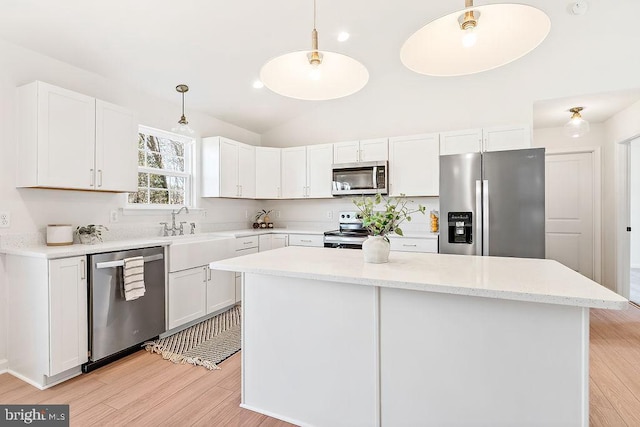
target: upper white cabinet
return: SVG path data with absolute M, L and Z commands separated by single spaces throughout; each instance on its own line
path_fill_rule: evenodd
M 281 197 L 281 149 L 268 147 L 256 147 L 256 198 L 261 199 L 276 199 Z
M 255 147 L 222 137 L 209 137 L 202 139 L 202 197 L 256 198 L 256 154 Z
M 333 144 L 334 159 L 333 160 L 334 163 L 351 163 L 367 161 L 383 161 L 388 160 L 388 138 L 378 138 L 366 140 L 342 142 Z
M 504 126 L 500 127 L 483 128 L 483 151 L 498 151 L 518 149 L 525 149 L 531 147 L 531 131 L 529 126 Z
M 137 124 L 134 112 L 82 94 L 37 81 L 18 88 L 18 136 L 17 153 L 20 166 L 17 173 L 17 186 L 128 192 L 137 192 Z
M 470 129 L 468 130 L 445 132 L 440 132 L 440 155 L 447 155 L 469 153 L 482 151 L 483 135 L 482 129 Z
M 332 197 L 331 190 L 331 168 L 333 161 L 333 144 L 320 144 L 320 145 L 286 148 L 282 149 L 282 198 L 321 198 Z
M 437 196 L 439 192 L 439 134 L 425 134 L 402 137 L 389 138 L 390 196 L 397 196 L 401 194 L 408 196 Z
M 486 151 L 496 151 L 531 148 L 531 134 L 529 126 L 504 126 L 480 129 L 473 129 L 440 133 L 440 155 L 457 154 Z

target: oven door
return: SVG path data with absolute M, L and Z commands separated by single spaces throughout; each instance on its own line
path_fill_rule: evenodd
M 329 235 L 325 235 L 324 240 L 324 247 L 333 248 L 361 249 L 362 249 L 362 243 L 367 238 L 358 237 L 336 236 Z
M 332 165 L 332 195 L 373 194 L 379 193 L 387 195 L 388 167 L 387 162 L 361 162 L 357 163 L 337 164 Z

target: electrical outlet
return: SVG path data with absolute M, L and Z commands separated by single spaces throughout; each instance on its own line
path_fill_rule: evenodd
M 245 210 L 245 219 L 248 219 L 249 217 L 249 215 L 248 210 Z
M 333 217 L 333 211 L 327 211 L 327 217 L 328 219 L 332 219 Z
M 110 221 L 111 223 L 115 223 L 119 221 L 119 217 L 118 212 L 116 209 L 110 211 Z
M 280 218 L 281 214 L 282 213 L 278 210 L 276 210 L 275 214 L 276 218 Z
M 0 212 L 0 228 L 9 228 L 10 226 L 10 213 L 6 211 L 2 211 L 4 212 Z

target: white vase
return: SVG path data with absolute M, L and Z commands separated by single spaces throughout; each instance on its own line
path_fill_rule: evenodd
M 390 250 L 390 243 L 382 236 L 369 236 L 363 243 L 362 248 L 364 256 L 364 261 L 368 263 L 384 263 L 388 262 Z

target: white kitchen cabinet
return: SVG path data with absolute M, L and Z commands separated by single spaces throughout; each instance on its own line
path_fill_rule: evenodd
M 402 137 L 389 138 L 390 196 L 397 196 L 401 194 L 408 196 L 438 196 L 439 192 L 439 134 L 425 134 Z
M 529 126 L 519 125 L 521 126 L 506 126 L 486 128 L 483 129 L 483 151 L 498 151 L 531 148 L 531 131 Z
M 256 147 L 256 198 L 261 199 L 276 199 L 281 197 L 281 149 L 269 147 Z
M 440 155 L 447 155 L 480 152 L 482 151 L 483 134 L 482 129 L 471 129 L 458 131 L 444 132 L 440 132 Z
M 17 187 L 38 187 L 125 192 L 137 192 L 137 123 L 134 113 L 124 108 L 81 94 L 42 82 L 37 81 L 18 88 L 18 131 L 17 156 L 20 166 L 17 172 Z
M 388 138 L 378 138 L 374 139 L 342 142 L 333 144 L 334 156 L 334 163 L 351 163 L 369 161 L 384 161 L 388 160 Z
M 210 314 L 235 304 L 236 300 L 235 281 L 235 272 L 215 270 L 206 267 L 208 276 L 206 296 L 207 302 L 206 314 Z
M 169 304 L 168 317 L 168 329 L 172 329 L 204 316 L 207 314 L 207 293 L 208 267 L 201 266 L 181 271 L 169 273 L 168 300 Z
M 289 236 L 286 234 L 273 234 L 272 237 L 272 243 L 271 247 L 272 249 L 276 249 L 281 248 L 289 246 L 288 245 Z
M 324 246 L 324 235 L 290 234 L 289 239 L 288 246 L 297 246 L 320 247 Z
M 50 358 L 48 375 L 52 376 L 81 365 L 88 360 L 87 352 L 88 348 L 87 293 L 87 274 L 85 256 L 59 259 L 49 261 L 49 329 L 50 345 L 49 354 Z
M 406 252 L 436 253 L 438 253 L 438 238 L 422 238 L 418 237 L 412 238 L 397 236 L 389 236 L 391 251 Z
M 262 252 L 267 251 L 272 249 L 272 235 L 270 234 L 259 235 L 259 252 Z
M 12 303 L 7 304 L 7 324 L 11 326 L 7 330 L 7 366 L 16 375 L 39 388 L 46 388 L 58 382 L 77 375 L 81 372 L 81 365 L 88 360 L 88 343 L 87 272 L 86 257 L 82 256 L 50 260 L 42 258 L 14 255 L 5 255 L 4 260 L 7 288 L 5 298 Z
M 333 160 L 333 144 L 320 144 L 320 145 L 286 148 L 282 149 L 282 198 L 327 198 L 332 197 L 331 190 L 331 167 Z
M 235 256 L 241 256 L 260 252 L 259 251 L 260 236 L 248 236 L 246 237 L 240 237 L 236 238 L 235 243 Z M 242 301 L 241 292 L 242 276 L 240 272 L 235 272 L 235 299 L 236 303 Z
M 256 198 L 256 166 L 255 147 L 222 137 L 208 137 L 202 139 L 202 197 Z

